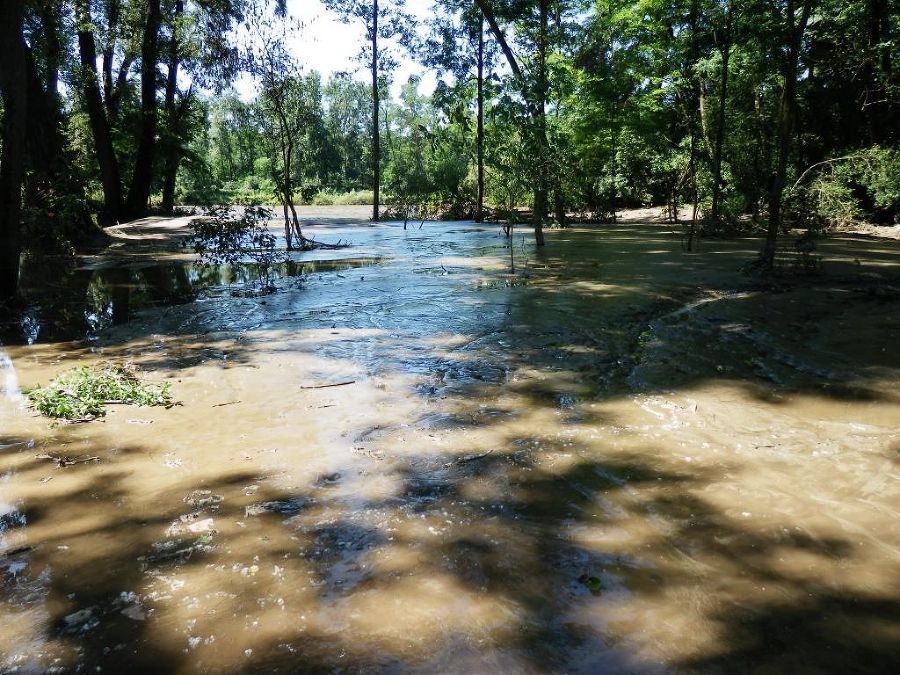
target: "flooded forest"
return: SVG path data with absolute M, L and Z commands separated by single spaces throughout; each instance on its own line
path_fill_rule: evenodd
M 209 673 L 836 674 L 900 672 L 900 4 L 896 0 L 1 0 L 0 5 L 0 673 Z

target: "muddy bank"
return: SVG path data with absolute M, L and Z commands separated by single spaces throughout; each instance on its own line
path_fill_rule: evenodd
M 839 235 L 822 243 L 823 275 L 787 278 L 772 293 L 737 272 L 759 247 L 753 239 L 707 242 L 693 255 L 665 227 L 622 225 L 548 232 L 548 248 L 539 253 L 518 233 L 511 252 L 496 228 L 469 223 L 427 224 L 421 231 L 335 222 L 312 233 L 353 241 L 352 255 L 366 262 L 281 275 L 274 294 L 247 293 L 247 278 L 217 278 L 175 302 L 130 303 L 127 319 L 102 325 L 86 340 L 46 339 L 4 348 L 0 413 L 0 655 L 0 670 L 26 672 L 139 669 L 176 672 L 888 672 L 897 666 L 900 608 L 896 580 L 900 551 L 898 471 L 900 453 L 898 244 Z M 67 365 L 131 358 L 159 381 L 169 381 L 182 405 L 171 409 L 112 408 L 103 423 L 52 426 L 24 409 L 16 390 L 43 383 Z M 63 468 L 37 455 L 100 458 Z M 144 273 L 122 284 L 148 283 Z

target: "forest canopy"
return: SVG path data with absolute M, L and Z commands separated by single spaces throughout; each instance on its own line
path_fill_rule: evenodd
M 376 220 L 382 198 L 393 217 L 530 218 L 540 245 L 543 225 L 576 217 L 609 221 L 624 206 L 667 205 L 673 215 L 686 206 L 697 232 L 756 227 L 767 233 L 761 267 L 771 266 L 776 235 L 790 226 L 821 228 L 860 219 L 892 225 L 900 218 L 900 13 L 897 0 L 636 0 L 438 0 L 427 22 L 417 24 L 399 0 L 330 0 L 324 4 L 342 20 L 366 26 L 359 59 L 367 80 L 340 73 L 324 79 L 284 46 L 305 39 L 280 2 L 255 0 L 5 0 L 0 7 L 0 90 L 2 94 L 2 138 L 0 148 L 0 297 L 14 296 L 22 249 L 68 247 L 95 236 L 99 228 L 155 212 L 171 214 L 178 204 L 267 203 L 290 204 L 373 203 Z M 386 39 L 439 77 L 433 93 L 424 95 L 415 77 L 402 84 L 399 97 L 390 96 L 397 60 Z M 257 85 L 255 98 L 239 97 L 232 85 L 240 73 L 250 73 Z

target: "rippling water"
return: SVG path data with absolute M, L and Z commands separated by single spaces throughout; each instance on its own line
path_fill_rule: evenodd
M 536 252 L 517 235 L 512 252 L 495 227 L 454 223 L 407 231 L 395 226 L 330 228 L 319 235 L 353 241 L 352 261 L 283 270 L 273 294 L 250 293 L 242 271 L 200 273 L 183 265 L 70 272 L 76 291 L 35 292 L 30 309 L 35 338 L 6 348 L 3 373 L 33 387 L 75 363 L 132 359 L 155 381 L 168 380 L 181 404 L 169 410 L 113 407 L 103 423 L 54 426 L 8 400 L 0 403 L 0 669 L 14 673 L 142 669 L 159 672 L 420 672 L 645 673 L 668 672 L 891 672 L 898 664 L 900 531 L 897 298 L 881 289 L 897 286 L 896 245 L 834 238 L 822 249 L 830 277 L 792 281 L 775 294 L 758 289 L 736 271 L 757 250 L 755 241 L 707 242 L 699 255 L 686 255 L 665 228 L 625 226 L 550 231 L 546 252 Z

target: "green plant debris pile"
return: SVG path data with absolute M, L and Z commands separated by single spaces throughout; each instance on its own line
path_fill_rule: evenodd
M 148 406 L 173 405 L 169 384 L 155 385 L 142 382 L 137 368 L 130 364 L 112 364 L 106 363 L 94 367 L 80 366 L 64 372 L 44 387 L 39 387 L 26 392 L 34 409 L 46 416 L 76 421 L 85 421 L 105 416 L 105 406 L 112 404 L 126 404 Z

